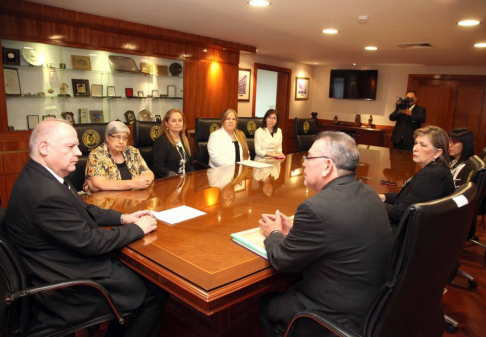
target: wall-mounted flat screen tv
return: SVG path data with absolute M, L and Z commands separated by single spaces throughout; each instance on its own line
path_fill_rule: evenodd
M 331 70 L 330 79 L 330 83 L 329 98 L 347 99 L 368 100 L 375 100 L 376 98 L 378 74 L 378 70 L 353 70 L 337 69 L 335 70 Z

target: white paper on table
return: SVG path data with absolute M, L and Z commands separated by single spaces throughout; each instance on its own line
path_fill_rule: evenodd
M 206 214 L 206 213 L 198 210 L 191 207 L 185 206 L 182 206 L 174 208 L 168 210 L 157 212 L 152 211 L 152 213 L 157 219 L 167 223 L 171 225 L 187 220 Z
M 244 160 L 236 163 L 239 164 L 251 167 L 257 168 L 261 168 L 272 167 L 273 165 L 266 163 L 257 161 L 249 160 Z

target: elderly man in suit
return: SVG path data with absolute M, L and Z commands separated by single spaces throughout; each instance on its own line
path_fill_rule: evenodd
M 264 242 L 271 265 L 278 272 L 303 273 L 302 281 L 286 292 L 266 294 L 260 301 L 260 314 L 265 336 L 281 336 L 295 314 L 303 310 L 321 310 L 355 332 L 359 332 L 362 319 L 366 310 L 386 279 L 388 261 L 393 243 L 387 213 L 380 199 L 372 188 L 355 179 L 355 173 L 359 160 L 359 154 L 354 140 L 349 136 L 340 132 L 324 132 L 319 134 L 304 160 L 305 186 L 319 192 L 298 206 L 293 224 L 288 217 L 278 211 L 274 214 L 263 214 L 259 224 L 266 238 Z
M 18 250 L 32 285 L 79 278 L 90 278 L 102 284 L 111 294 L 116 305 L 123 311 L 138 309 L 136 314 L 129 322 L 124 336 L 158 336 L 162 314 L 169 294 L 137 275 L 114 258 L 110 253 L 142 237 L 156 229 L 158 223 L 148 210 L 125 215 L 113 210 L 105 210 L 92 205 L 85 204 L 65 177 L 73 171 L 80 155 L 77 133 L 67 121 L 53 119 L 41 123 L 33 130 L 29 145 L 31 157 L 20 174 L 13 188 L 9 202 L 6 223 L 7 234 Z M 63 325 L 67 322 L 81 322 L 93 316 L 111 312 L 107 301 L 98 293 L 86 288 L 74 288 L 36 296 L 34 311 L 36 319 L 49 326 Z M 111 230 L 99 229 L 98 225 L 112 225 Z
M 414 142 L 414 131 L 421 128 L 421 124 L 426 122 L 426 108 L 416 105 L 418 99 L 415 91 L 408 91 L 405 97 L 408 101 L 409 106 L 405 109 L 401 109 L 397 106 L 396 110 L 390 114 L 389 119 L 396 122 L 395 128 L 394 128 L 391 139 L 393 144 L 393 148 L 408 150 L 413 150 Z

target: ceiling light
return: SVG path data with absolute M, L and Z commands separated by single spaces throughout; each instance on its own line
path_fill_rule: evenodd
M 322 30 L 323 33 L 328 34 L 337 34 L 338 32 L 338 30 L 334 29 L 326 29 Z
M 373 51 L 379 49 L 377 47 L 373 46 L 366 46 L 365 49 L 368 50 Z
M 314 63 L 317 65 L 320 63 L 316 62 Z
M 247 2 L 247 3 L 252 6 L 263 7 L 271 5 L 271 2 L 266 0 L 251 0 Z
M 352 64 L 355 66 L 358 64 L 354 63 Z
M 481 42 L 483 43 L 478 43 L 474 44 L 474 47 L 481 48 L 486 48 L 486 42 Z
M 481 22 L 477 20 L 464 20 L 459 22 L 458 21 L 458 25 L 463 26 L 474 26 L 479 24 Z
M 205 53 L 208 51 L 205 47 L 202 51 Z

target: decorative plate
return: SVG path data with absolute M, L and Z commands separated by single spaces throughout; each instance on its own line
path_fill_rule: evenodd
M 179 76 L 181 74 L 182 70 L 182 66 L 178 63 L 172 63 L 169 67 L 169 72 L 170 72 L 172 76 Z
M 23 48 L 22 53 L 23 56 L 26 61 L 30 64 L 34 66 L 40 66 L 44 63 L 44 59 L 45 59 L 43 52 L 39 52 L 35 49 L 31 49 Z

